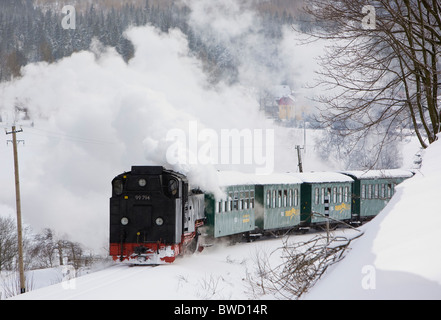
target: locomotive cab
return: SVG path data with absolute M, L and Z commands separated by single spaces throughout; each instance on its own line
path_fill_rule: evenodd
M 160 166 L 133 166 L 131 171 L 116 176 L 112 181 L 112 196 L 110 200 L 110 254 L 115 261 L 154 264 L 173 262 L 176 256 L 181 253 L 186 242 L 194 238 L 197 234 L 194 226 L 188 227 L 188 182 L 184 175 L 167 170 Z

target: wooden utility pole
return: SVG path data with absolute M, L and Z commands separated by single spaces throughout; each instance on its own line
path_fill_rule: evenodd
M 299 147 L 301 146 L 297 145 L 296 146 L 298 158 L 298 162 L 299 172 L 303 173 L 303 167 L 302 162 L 300 149 L 304 149 Z
M 21 217 L 21 208 L 20 193 L 19 176 L 18 159 L 17 144 L 16 133 L 24 131 L 21 129 L 17 131 L 15 125 L 12 128 L 11 132 L 6 132 L 6 134 L 12 134 L 12 138 L 14 158 L 15 183 L 16 199 L 17 221 L 18 248 L 19 260 L 20 289 L 20 293 L 26 293 L 24 272 L 23 253 L 22 228 Z

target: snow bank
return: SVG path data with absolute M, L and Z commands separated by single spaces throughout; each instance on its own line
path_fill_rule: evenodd
M 423 165 L 420 171 L 412 178 L 405 181 L 396 188 L 396 193 L 384 210 L 371 222 L 363 226 L 365 233 L 363 237 L 354 242 L 351 251 L 342 262 L 332 268 L 304 298 L 309 299 L 441 299 L 441 234 L 438 229 L 441 222 L 439 199 L 441 187 L 441 169 L 439 162 L 441 155 L 441 142 L 437 141 L 427 149 L 423 158 Z
M 257 252 L 269 254 L 283 244 L 280 238 L 250 243 L 243 243 L 239 245 L 231 246 L 218 245 L 208 248 L 201 253 L 190 256 L 178 258 L 173 264 L 154 267 L 130 267 L 126 265 L 114 265 L 109 268 L 60 283 L 52 285 L 11 298 L 15 300 L 83 300 L 96 299 L 101 300 L 114 299 L 171 300 L 248 299 L 252 297 L 246 277 L 246 271 L 254 271 L 255 263 L 255 257 Z

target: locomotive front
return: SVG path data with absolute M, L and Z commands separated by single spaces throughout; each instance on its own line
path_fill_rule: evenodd
M 178 173 L 166 170 L 159 166 L 133 166 L 130 172 L 120 174 L 112 180 L 112 196 L 110 200 L 110 254 L 115 261 L 128 262 L 139 264 L 153 264 L 172 263 L 182 250 L 184 208 L 188 200 L 188 184 L 186 178 Z

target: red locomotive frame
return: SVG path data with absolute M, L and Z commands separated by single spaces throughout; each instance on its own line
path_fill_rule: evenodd
M 110 254 L 115 262 L 145 265 L 152 265 L 173 263 L 177 257 L 183 254 L 193 241 L 198 241 L 198 228 L 204 225 L 204 220 L 199 220 L 195 222 L 195 231 L 190 233 L 183 234 L 181 238 L 181 242 L 176 244 L 166 244 L 159 241 L 155 243 L 111 243 L 109 248 Z M 195 250 L 202 251 L 204 246 L 199 246 L 197 242 L 194 250 L 190 250 L 192 254 Z M 139 248 L 143 248 L 142 253 L 136 253 L 139 252 Z

